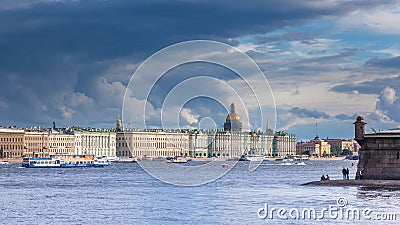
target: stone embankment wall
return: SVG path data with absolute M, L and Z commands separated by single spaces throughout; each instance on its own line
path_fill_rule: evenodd
M 358 170 L 356 178 L 360 178 L 360 172 L 362 175 L 362 179 L 393 180 L 400 180 L 400 138 L 396 137 L 379 137 L 379 135 L 365 135 L 361 150 L 360 151 L 360 156 L 358 166 Z

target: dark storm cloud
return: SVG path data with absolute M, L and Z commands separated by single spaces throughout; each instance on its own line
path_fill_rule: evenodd
M 176 42 L 192 39 L 210 39 L 226 41 L 230 38 L 251 34 L 264 33 L 287 26 L 295 26 L 314 19 L 329 16 L 340 16 L 361 8 L 367 9 L 391 3 L 391 1 L 382 2 L 368 1 L 341 1 L 328 5 L 320 4 L 319 1 L 305 3 L 301 1 L 255 1 L 244 4 L 240 1 L 90 1 L 4 1 L 0 3 L 0 84 L 1 92 L 0 103 L 1 109 L 7 111 L 0 122 L 11 125 L 14 121 L 26 121 L 40 123 L 49 123 L 54 119 L 70 119 L 77 122 L 88 123 L 95 120 L 103 121 L 104 117 L 111 117 L 119 111 L 114 103 L 112 110 L 106 106 L 120 100 L 123 86 L 132 74 L 132 69 L 120 70 L 125 76 L 118 82 L 107 74 L 110 68 L 121 60 L 137 64 L 157 50 Z M 117 97 L 113 100 L 106 91 L 111 91 Z
M 349 115 L 347 114 L 339 114 L 334 116 L 336 117 L 334 118 L 341 120 L 354 120 L 356 119 L 358 115 L 356 114 Z
M 312 110 L 304 108 L 297 107 L 293 107 L 288 111 L 298 117 L 303 118 L 324 118 L 326 119 L 331 117 L 327 114 L 328 113 L 317 111 L 319 110 L 312 109 Z
M 367 81 L 359 83 L 350 83 L 337 85 L 332 87 L 330 90 L 335 92 L 346 93 L 351 94 L 357 92 L 357 93 L 366 94 L 379 94 L 382 89 L 387 86 L 400 87 L 400 80 L 398 76 L 397 78 L 377 79 L 369 81 Z
M 368 60 L 365 64 L 365 66 L 370 67 L 375 67 L 388 68 L 392 68 L 399 69 L 398 73 L 399 72 L 400 74 L 400 56 L 396 56 L 398 57 L 384 59 L 375 57 Z

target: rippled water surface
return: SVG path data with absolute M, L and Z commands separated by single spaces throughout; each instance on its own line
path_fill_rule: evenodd
M 240 162 L 222 178 L 208 184 L 192 187 L 184 187 L 163 183 L 144 172 L 138 164 L 113 164 L 104 168 L 34 169 L 21 168 L 19 164 L 0 165 L 0 224 L 148 224 L 344 224 L 398 224 L 400 220 L 400 189 L 377 189 L 361 187 L 332 187 L 302 186 L 301 184 L 319 179 L 322 174 L 329 174 L 332 179 L 341 179 L 341 168 L 350 167 L 350 178 L 354 178 L 355 168 L 351 165 L 357 161 L 306 161 L 306 165 L 282 165 L 282 162 L 273 162 L 262 165 L 254 171 L 248 171 L 248 162 Z M 397 221 L 331 219 L 327 213 L 323 219 L 296 219 L 290 218 L 286 220 L 279 218 L 276 212 L 271 220 L 270 213 L 265 220 L 258 217 L 258 210 L 267 204 L 269 212 L 271 208 L 295 209 L 314 208 L 318 211 L 331 205 L 339 208 L 337 199 L 345 200 L 347 205 L 343 208 L 372 209 L 370 216 L 374 218 L 377 213 L 397 213 Z M 189 176 L 188 179 L 197 179 Z

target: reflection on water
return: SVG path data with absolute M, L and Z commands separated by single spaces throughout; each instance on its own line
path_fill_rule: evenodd
M 357 193 L 357 198 L 370 199 L 377 199 L 400 198 L 400 187 L 359 187 Z

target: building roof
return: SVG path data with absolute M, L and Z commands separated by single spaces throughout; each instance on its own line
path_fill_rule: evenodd
M 390 129 L 392 130 L 387 130 L 379 131 L 375 133 L 365 134 L 365 137 L 368 138 L 400 138 L 400 129 Z
M 0 132 L 3 133 L 25 133 L 25 132 L 24 130 L 16 129 L 4 128 L 0 128 Z

